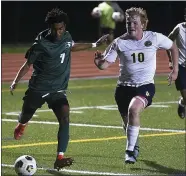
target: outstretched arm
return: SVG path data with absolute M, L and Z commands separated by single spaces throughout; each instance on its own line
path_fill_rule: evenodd
M 10 87 L 10 91 L 13 96 L 13 92 L 16 87 L 18 83 L 24 75 L 28 72 L 31 65 L 32 64 L 27 63 L 29 62 L 27 60 L 21 67 L 18 72 L 15 78 Z
M 103 70 L 107 68 L 113 63 L 114 63 L 117 57 L 116 46 L 115 42 L 112 42 L 106 49 L 103 54 L 99 51 L 96 51 L 94 61 L 95 65 L 101 70 Z
M 100 51 L 96 51 L 94 61 L 95 65 L 101 70 L 103 70 L 109 67 L 112 63 L 109 62 L 102 58 L 104 58 L 104 57 Z
M 107 39 L 109 35 L 110 34 L 105 34 L 107 35 L 104 35 L 94 43 L 75 43 L 72 48 L 71 51 L 76 51 L 83 50 L 91 48 L 97 47 L 103 44 Z
M 72 48 L 71 51 L 76 51 L 83 50 L 87 49 L 92 48 L 93 44 L 91 43 L 75 43 Z

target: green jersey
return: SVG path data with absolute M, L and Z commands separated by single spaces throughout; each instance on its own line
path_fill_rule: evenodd
M 116 24 L 114 20 L 112 19 L 112 15 L 114 11 L 112 7 L 106 2 L 103 2 L 98 5 L 98 6 L 101 10 L 102 14 L 100 18 L 101 27 L 109 28 L 114 29 L 115 29 Z
M 70 33 L 68 31 L 64 32 L 63 36 L 62 36 L 61 40 L 58 40 L 54 41 L 50 40 L 50 34 L 49 29 L 47 29 L 39 34 L 35 40 L 34 44 L 32 46 L 27 52 L 25 57 L 27 60 L 29 64 L 33 64 L 33 72 L 30 80 L 29 81 L 29 88 L 30 88 L 35 91 L 43 93 L 50 93 L 59 91 L 67 89 L 70 76 L 71 53 L 71 50 L 73 43 Z

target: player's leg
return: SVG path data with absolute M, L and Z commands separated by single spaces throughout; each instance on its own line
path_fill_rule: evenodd
M 59 127 L 57 137 L 58 141 L 57 150 L 57 155 L 56 160 L 54 164 L 54 168 L 59 170 L 60 169 L 66 166 L 68 166 L 72 165 L 73 161 L 73 159 L 71 158 L 64 157 L 64 152 L 65 154 L 68 145 L 69 139 L 69 115 L 70 109 L 68 101 L 66 97 L 63 93 L 55 93 L 50 95 L 52 96 L 47 98 L 49 99 L 46 100 L 49 106 L 53 111 L 59 123 Z
M 182 102 L 181 103 L 186 106 L 186 88 L 180 91 L 180 92 L 183 98 Z
M 118 86 L 116 87 L 115 96 L 115 100 L 117 104 L 118 108 L 119 111 L 122 118 L 122 124 L 124 132 L 124 135 L 126 135 L 126 130 L 128 122 L 128 110 L 129 104 L 133 96 L 135 95 L 134 88 L 123 86 Z M 139 138 L 138 136 L 134 149 L 134 154 L 136 158 L 138 157 L 139 153 Z
M 139 113 L 144 109 L 145 105 L 144 103 L 145 101 L 142 97 L 136 96 L 137 97 L 133 97 L 129 105 L 128 116 L 128 123 L 126 131 L 127 135 L 126 153 L 125 158 L 126 156 L 125 162 L 128 163 L 135 163 L 136 161 L 136 157 L 134 155 L 134 149 L 137 139 L 139 135 L 140 123 Z
M 28 89 L 25 93 L 25 97 L 24 95 L 23 100 L 24 101 L 22 106 L 22 110 L 18 118 L 18 123 L 16 127 L 15 126 L 14 134 L 14 138 L 17 140 L 19 140 L 22 136 L 24 132 L 26 126 L 29 121 L 33 116 L 37 108 L 41 107 L 44 102 L 41 97 L 37 94 L 36 94 Z
M 186 118 L 186 89 L 182 89 L 184 90 L 180 90 L 181 97 L 180 98 L 178 102 L 178 109 L 177 112 L 178 110 L 178 115 L 181 116 L 179 117 L 183 119 Z
M 106 43 L 109 44 L 114 40 L 114 30 L 110 28 L 106 27 L 101 27 L 101 36 L 104 35 L 109 34 L 108 38 Z
M 155 92 L 155 88 L 153 84 L 147 84 L 149 85 L 145 85 L 138 88 L 136 88 L 136 96 L 133 97 L 129 105 L 128 113 L 128 117 L 127 134 L 127 140 L 125 160 L 126 163 L 132 163 L 132 164 L 136 162 L 136 158 L 134 154 L 134 150 L 138 136 L 139 136 L 140 124 L 140 114 L 144 109 L 146 107 L 150 105 Z
M 115 100 L 118 107 L 118 109 L 122 118 L 122 125 L 124 130 L 124 134 L 125 134 L 128 121 L 128 108 L 130 101 L 132 97 L 128 95 L 128 94 L 127 90 L 128 91 L 127 87 L 123 86 L 119 86 L 119 84 L 116 88 L 115 93 Z
M 179 69 L 178 76 L 175 82 L 176 88 L 179 92 L 180 90 L 181 96 L 178 102 L 178 108 L 177 110 L 179 117 L 183 119 L 184 118 L 186 118 L 186 76 L 185 78 L 186 72 L 186 68 L 180 65 L 179 64 Z
M 108 38 L 108 42 L 106 43 L 110 44 L 114 39 L 114 30 L 113 29 L 109 29 L 109 32 L 108 33 L 110 34 Z

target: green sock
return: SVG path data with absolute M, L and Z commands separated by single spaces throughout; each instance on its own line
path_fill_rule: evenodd
M 68 146 L 69 136 L 69 123 L 63 123 L 65 124 L 60 124 L 58 132 L 58 145 L 57 152 L 64 152 L 62 153 L 66 152 L 67 146 Z

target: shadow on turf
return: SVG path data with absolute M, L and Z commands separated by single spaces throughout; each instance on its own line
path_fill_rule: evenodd
M 149 169 L 135 168 L 131 168 L 131 170 L 139 171 L 140 170 L 144 170 L 149 171 L 155 173 L 167 174 L 170 176 L 186 176 L 186 171 L 182 170 L 181 170 L 170 168 L 167 167 L 156 163 L 155 161 L 143 160 L 138 160 L 142 162 L 143 162 L 148 166 L 152 168 L 153 168 L 153 170 Z M 154 170 L 155 169 L 157 170 Z

